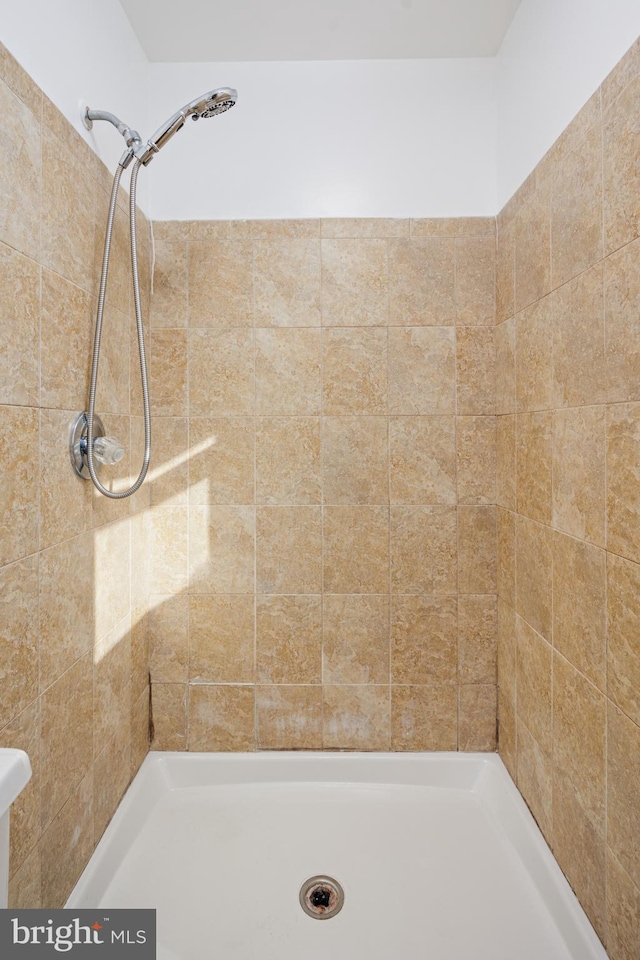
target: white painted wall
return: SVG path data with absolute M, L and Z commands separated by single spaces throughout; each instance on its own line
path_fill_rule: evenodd
M 150 64 L 150 126 L 159 126 L 167 116 L 201 93 L 216 86 L 233 86 L 239 90 L 238 106 L 219 117 L 188 124 L 148 166 L 154 219 L 283 218 L 333 216 L 375 217 L 493 215 L 496 209 L 494 60 L 486 59 L 215 63 L 211 64 Z
M 640 33 L 640 0 L 523 0 L 497 56 L 498 162 L 498 208 L 501 209 Z
M 113 112 L 131 126 L 148 135 L 146 90 L 148 61 L 118 0 L 0 0 L 0 39 L 42 89 L 113 171 L 125 143 L 112 126 L 105 123 L 95 124 L 92 133 L 86 131 L 80 121 L 79 101 L 84 99 L 93 107 Z M 140 177 L 140 203 L 147 210 L 146 185 Z

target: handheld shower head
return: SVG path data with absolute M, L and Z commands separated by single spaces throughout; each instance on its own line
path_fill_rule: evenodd
M 231 88 L 220 88 L 209 92 L 188 104 L 176 113 L 158 129 L 146 144 L 140 146 L 135 152 L 135 156 L 146 166 L 157 152 L 183 127 L 187 117 L 191 116 L 193 120 L 215 116 L 226 111 L 236 104 L 238 94 L 236 90 Z

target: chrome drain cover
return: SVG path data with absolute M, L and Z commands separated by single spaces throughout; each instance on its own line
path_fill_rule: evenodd
M 344 903 L 344 891 L 339 882 L 329 876 L 319 875 L 308 879 L 301 887 L 299 896 L 300 904 L 307 915 L 315 919 L 323 920 L 332 918 L 340 912 Z

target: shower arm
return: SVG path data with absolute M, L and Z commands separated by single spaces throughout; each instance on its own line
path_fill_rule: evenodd
M 94 120 L 103 120 L 112 124 L 124 138 L 127 145 L 127 149 L 123 154 L 119 161 L 119 165 L 125 170 L 133 158 L 135 151 L 139 149 L 142 144 L 142 139 L 140 135 L 136 130 L 129 127 L 115 115 L 107 111 L 97 110 L 93 110 L 86 106 L 82 115 L 82 120 L 83 124 L 87 130 L 92 130 Z

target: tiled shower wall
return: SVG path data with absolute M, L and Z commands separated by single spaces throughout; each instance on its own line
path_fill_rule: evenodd
M 151 485 L 152 587 L 150 633 L 153 720 L 156 748 L 202 750 L 302 749 L 423 750 L 492 750 L 496 736 L 495 224 L 493 219 L 162 223 L 155 226 L 157 251 L 151 346 L 156 468 Z
M 613 960 L 633 960 L 640 955 L 640 111 L 640 40 L 610 75 L 498 218 L 497 325 L 499 681 L 500 752 Z
M 0 746 L 25 748 L 31 760 L 34 777 L 11 811 L 10 901 L 13 906 L 62 906 L 146 751 L 148 742 L 148 658 L 145 633 L 146 585 L 140 554 L 144 544 L 143 513 L 148 493 L 142 492 L 135 502 L 114 503 L 93 495 L 93 487 L 72 474 L 67 448 L 68 423 L 86 404 L 93 324 L 110 179 L 101 162 L 0 44 L 0 326 L 3 334 L 0 368 Z M 98 407 L 107 428 L 130 447 L 130 434 L 138 459 L 140 420 L 129 415 L 140 410 L 133 348 L 130 357 L 131 299 L 129 291 L 126 210 L 123 205 L 117 213 Z M 148 305 L 148 229 L 141 220 L 141 260 Z

